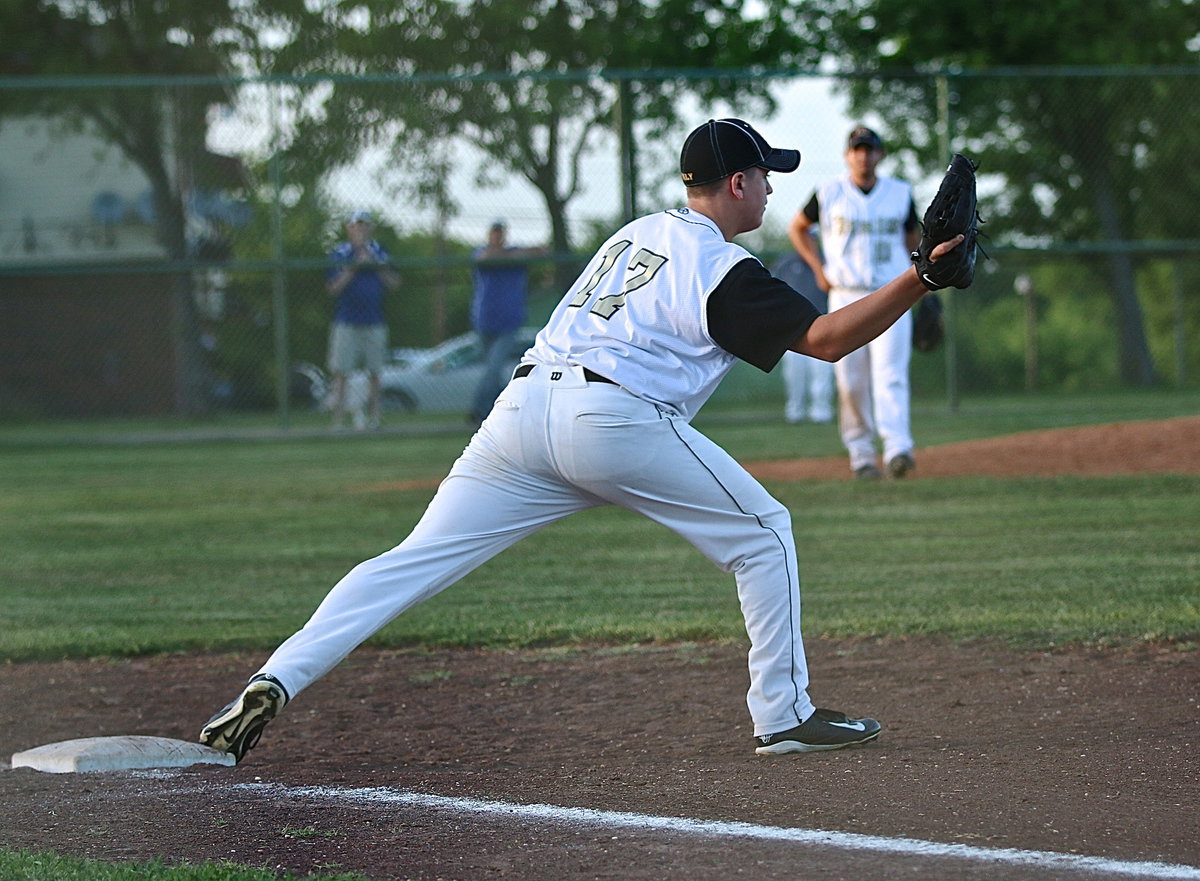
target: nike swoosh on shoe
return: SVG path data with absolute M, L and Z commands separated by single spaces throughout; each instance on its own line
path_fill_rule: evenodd
M 826 724 L 859 732 L 863 732 L 867 729 L 865 725 L 862 721 L 846 722 L 835 722 L 831 721 Z

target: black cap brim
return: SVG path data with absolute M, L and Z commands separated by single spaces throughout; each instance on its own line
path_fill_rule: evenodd
M 801 155 L 798 150 L 790 149 L 772 149 L 771 153 L 759 164 L 767 170 L 783 173 L 791 173 L 797 169 L 801 161 Z

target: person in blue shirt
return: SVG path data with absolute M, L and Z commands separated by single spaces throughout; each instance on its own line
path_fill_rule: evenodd
M 482 343 L 484 354 L 484 371 L 477 385 L 467 420 L 477 426 L 486 418 L 502 388 L 509 378 L 503 375 L 503 368 L 514 356 L 513 348 L 516 334 L 526 319 L 526 301 L 529 277 L 528 260 L 549 253 L 545 247 L 521 248 L 507 244 L 507 226 L 503 220 L 495 220 L 488 231 L 487 244 L 473 252 L 474 268 L 474 294 L 471 311 L 472 326 Z
M 374 225 L 368 212 L 356 211 L 348 217 L 345 226 L 347 238 L 331 251 L 326 279 L 327 290 L 336 299 L 329 340 L 328 365 L 332 378 L 331 388 L 334 430 L 341 430 L 346 417 L 347 377 L 360 367 L 368 373 L 367 427 L 379 428 L 381 419 L 380 376 L 387 346 L 387 327 L 383 303 L 385 293 L 398 287 L 399 277 L 389 264 L 390 257 L 386 249 L 370 236 Z

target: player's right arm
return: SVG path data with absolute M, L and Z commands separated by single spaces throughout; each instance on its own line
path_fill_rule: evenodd
M 345 289 L 354 276 L 354 269 L 347 266 L 343 266 L 327 279 L 326 286 L 328 291 L 331 296 L 336 297 L 340 295 Z
M 329 268 L 326 275 L 326 287 L 329 294 L 336 298 L 343 292 L 353 278 L 356 270 L 352 262 L 355 256 L 352 248 L 343 244 L 335 248 L 329 255 Z

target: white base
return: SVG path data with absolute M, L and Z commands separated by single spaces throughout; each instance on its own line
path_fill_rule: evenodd
M 12 754 L 12 768 L 26 767 L 50 773 L 63 773 L 175 767 L 183 767 L 203 763 L 232 766 L 237 762 L 233 755 L 201 744 L 163 737 L 130 735 L 84 738 L 53 743 Z

